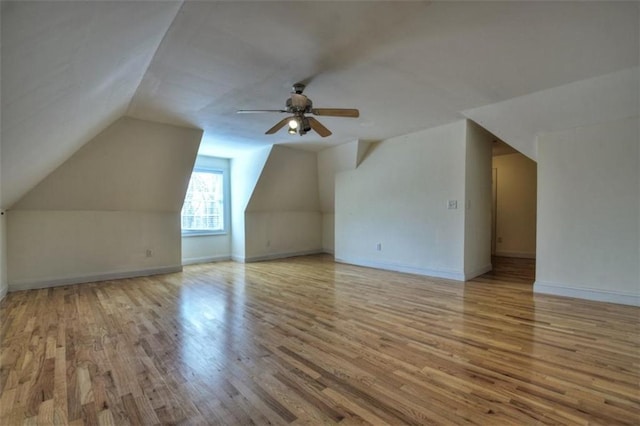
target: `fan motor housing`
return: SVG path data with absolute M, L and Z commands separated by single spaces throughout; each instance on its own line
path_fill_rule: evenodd
M 310 112 L 312 108 L 312 101 L 304 95 L 292 94 L 292 96 L 286 100 L 286 108 L 288 112 L 295 113 L 301 113 Z

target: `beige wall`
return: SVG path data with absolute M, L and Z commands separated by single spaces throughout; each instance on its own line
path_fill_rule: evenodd
M 7 267 L 10 290 L 89 281 L 113 277 L 142 275 L 181 269 L 180 211 L 202 134 L 201 130 L 184 128 L 125 117 L 118 120 L 89 142 L 8 210 L 7 227 Z
M 308 254 L 321 252 L 322 230 L 322 214 L 318 211 L 264 211 L 262 212 L 249 212 L 245 213 L 246 227 L 246 261 L 252 261 Z
M 320 211 L 318 185 L 317 162 L 316 153 L 274 145 L 261 173 L 246 209 L 247 212 L 281 211 L 311 211 L 316 212 Z
M 179 271 L 181 267 L 179 215 L 169 212 L 99 211 L 11 210 L 8 219 L 8 277 L 11 291 L 124 277 Z M 147 258 L 147 250 L 151 250 L 151 256 Z
M 496 234 L 496 255 L 500 256 L 534 258 L 536 254 L 537 165 L 534 161 L 519 153 L 503 155 L 493 157 L 493 166 L 497 171 Z
M 322 252 L 322 216 L 320 208 L 317 161 L 316 153 L 298 150 L 276 145 L 272 149 L 256 184 L 245 212 L 245 260 L 249 261 L 311 253 Z

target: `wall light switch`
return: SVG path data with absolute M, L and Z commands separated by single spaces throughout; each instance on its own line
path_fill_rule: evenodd
M 448 209 L 457 209 L 457 200 L 448 200 Z

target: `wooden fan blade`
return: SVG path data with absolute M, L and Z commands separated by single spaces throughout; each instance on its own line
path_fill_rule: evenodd
M 273 134 L 275 133 L 287 124 L 291 117 L 287 117 L 278 122 L 278 123 L 271 128 L 264 133 L 266 134 Z
M 325 137 L 329 136 L 333 133 L 332 132 L 319 122 L 319 121 L 312 117 L 307 117 L 309 124 L 313 130 L 317 132 L 321 137 Z
M 240 114 L 251 113 L 285 113 L 288 111 L 284 110 L 237 110 L 236 112 Z
M 351 109 L 329 108 L 315 108 L 311 110 L 312 114 L 320 116 L 348 117 L 355 118 L 359 117 L 359 111 L 356 109 Z

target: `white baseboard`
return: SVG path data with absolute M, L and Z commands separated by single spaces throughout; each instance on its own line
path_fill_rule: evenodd
M 292 252 L 275 253 L 264 255 L 246 257 L 242 260 L 246 263 L 263 261 L 279 259 L 299 256 L 303 256 L 315 254 L 319 254 L 323 253 L 323 249 L 315 249 L 311 250 L 308 250 Z
M 570 287 L 563 284 L 545 281 L 536 280 L 534 284 L 534 293 L 546 294 L 583 299 L 604 302 L 636 306 L 640 306 L 640 294 L 596 289 Z
M 406 265 L 387 262 L 373 261 L 364 259 L 348 258 L 335 258 L 336 262 L 368 267 L 378 269 L 388 270 L 407 273 L 453 280 L 460 281 L 465 281 L 465 275 L 463 272 L 454 270 L 440 270 L 417 267 Z
M 164 274 L 173 273 L 182 271 L 182 265 L 171 266 L 138 270 L 112 272 L 92 275 L 43 280 L 33 281 L 25 281 L 9 283 L 9 292 L 35 289 L 39 289 L 53 287 L 103 281 Z
M 524 258 L 530 259 L 534 259 L 536 258 L 536 254 L 534 251 L 533 253 L 529 252 L 509 251 L 496 251 L 494 255 L 496 256 L 503 257 Z
M 473 270 L 469 272 L 465 272 L 464 276 L 465 280 L 466 281 L 470 280 L 476 277 L 484 274 L 491 271 L 493 268 L 492 269 L 492 264 L 488 264 Z
M 182 259 L 182 266 L 197 264 L 208 263 L 231 260 L 231 256 L 227 255 L 220 255 L 222 256 L 204 257 L 192 258 L 188 258 Z

